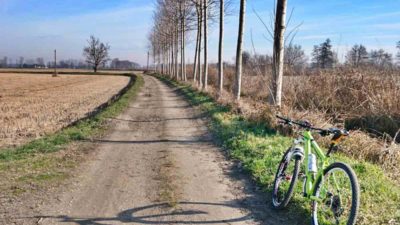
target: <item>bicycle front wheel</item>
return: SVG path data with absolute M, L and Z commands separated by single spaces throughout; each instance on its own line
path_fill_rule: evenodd
M 332 224 L 339 225 L 355 225 L 359 206 L 359 185 L 355 174 L 351 167 L 346 164 L 340 162 L 336 162 L 327 167 L 324 171 L 324 175 L 319 178 L 316 185 L 314 196 L 321 200 L 317 201 L 314 201 L 312 207 L 312 220 L 314 225 L 328 225 Z
M 300 159 L 295 159 L 297 158 L 292 157 L 292 150 L 293 149 L 289 148 L 284 155 L 281 161 L 279 166 L 275 177 L 272 195 L 272 204 L 273 208 L 278 209 L 282 209 L 286 207 L 290 200 L 295 187 L 297 181 L 300 168 Z

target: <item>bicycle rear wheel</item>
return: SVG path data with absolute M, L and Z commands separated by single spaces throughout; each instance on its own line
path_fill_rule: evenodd
M 286 207 L 290 200 L 296 183 L 297 182 L 300 166 L 300 159 L 294 159 L 291 154 L 293 149 L 289 148 L 284 155 L 279 165 L 275 178 L 272 194 L 272 206 L 276 209 L 282 209 Z
M 317 182 L 314 195 L 323 201 L 314 201 L 312 207 L 312 220 L 314 225 L 326 225 L 330 224 L 341 225 L 355 225 L 359 206 L 359 185 L 355 174 L 351 167 L 346 164 L 340 162 L 336 162 L 327 167 L 324 171 L 323 180 L 321 176 Z

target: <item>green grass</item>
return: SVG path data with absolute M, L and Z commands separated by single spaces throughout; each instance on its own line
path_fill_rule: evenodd
M 56 183 L 56 181 L 60 181 L 68 177 L 71 171 L 70 169 L 76 166 L 79 155 L 84 153 L 86 147 L 78 144 L 73 152 L 66 154 L 60 154 L 62 150 L 73 147 L 71 144 L 81 140 L 85 140 L 103 134 L 107 127 L 107 119 L 118 115 L 126 109 L 131 101 L 136 95 L 144 82 L 142 76 L 133 76 L 133 84 L 127 91 L 114 102 L 96 114 L 88 118 L 82 120 L 71 126 L 61 130 L 55 133 L 30 142 L 17 148 L 0 150 L 0 175 L 2 178 L 0 185 L 0 191 L 14 194 L 20 194 L 25 192 L 30 189 L 32 185 L 37 186 L 45 186 Z
M 273 129 L 268 127 L 264 124 L 252 122 L 238 115 L 231 112 L 228 108 L 218 105 L 211 97 L 204 93 L 196 91 L 188 85 L 182 84 L 159 76 L 159 78 L 171 85 L 178 87 L 183 94 L 192 104 L 200 107 L 211 118 L 210 129 L 216 138 L 220 145 L 227 149 L 231 157 L 241 161 L 244 167 L 263 188 L 268 196 L 270 193 L 275 173 L 279 162 L 284 152 L 291 144 L 291 138 L 277 134 Z M 361 198 L 360 213 L 357 224 L 400 224 L 400 187 L 390 180 L 379 166 L 364 161 L 352 159 L 341 154 L 336 154 L 333 158 L 337 161 L 342 161 L 348 163 L 355 171 L 359 180 L 361 192 Z M 287 215 L 304 219 L 298 224 L 306 224 L 310 223 L 310 204 L 302 197 L 301 188 L 301 183 L 300 181 L 297 190 L 287 211 Z

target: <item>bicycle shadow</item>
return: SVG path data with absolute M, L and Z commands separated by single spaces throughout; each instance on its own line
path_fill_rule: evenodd
M 220 218 L 207 220 L 206 218 L 210 215 L 212 210 L 218 210 L 218 207 L 227 207 L 233 210 L 240 210 L 240 205 L 233 202 L 216 203 L 206 202 L 191 202 L 183 201 L 178 203 L 179 208 L 171 208 L 169 204 L 165 203 L 161 203 L 128 209 L 120 212 L 114 217 L 90 217 L 86 218 L 82 217 L 75 217 L 66 215 L 52 216 L 37 216 L 34 218 L 43 219 L 50 219 L 57 220 L 57 223 L 74 223 L 80 225 L 102 225 L 120 223 L 127 224 L 131 223 L 136 224 L 210 224 L 233 223 L 240 223 L 252 219 L 253 217 L 249 211 L 249 213 L 239 217 L 225 217 L 221 216 Z M 150 211 L 150 213 L 146 213 L 146 211 Z

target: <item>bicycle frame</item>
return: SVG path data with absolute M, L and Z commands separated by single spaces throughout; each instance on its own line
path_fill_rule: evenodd
M 304 152 L 304 169 L 306 178 L 305 179 L 304 195 L 309 199 L 319 201 L 320 199 L 313 196 L 316 187 L 316 183 L 318 179 L 323 179 L 323 175 L 324 169 L 328 166 L 329 162 L 329 158 L 325 154 L 316 142 L 313 137 L 311 131 L 308 130 L 303 132 L 302 136 L 303 140 Z M 317 168 L 317 172 L 316 174 L 309 171 L 308 164 L 308 155 L 313 152 L 316 154 L 318 161 Z

